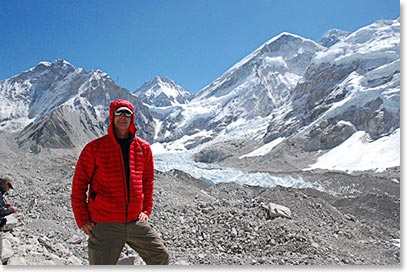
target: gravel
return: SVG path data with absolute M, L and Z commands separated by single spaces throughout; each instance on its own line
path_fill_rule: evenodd
M 296 172 L 307 181 L 325 185 L 334 194 L 308 189 L 297 189 L 281 187 L 265 188 L 230 183 L 208 184 L 180 171 L 156 172 L 155 199 L 151 223 L 161 235 L 170 252 L 170 265 L 353 265 L 400 265 L 400 246 L 395 245 L 400 238 L 400 184 L 394 180 L 400 180 L 400 169 L 392 169 L 385 173 L 358 173 L 350 174 L 335 172 Z M 12 137 L 2 134 L 0 138 L 0 173 L 14 176 L 14 189 L 6 198 L 17 207 L 18 211 L 15 215 L 19 224 L 3 235 L 11 253 L 5 264 L 43 265 L 48 264 L 56 265 L 87 264 L 87 237 L 76 227 L 70 205 L 71 183 L 77 155 L 70 152 L 60 150 L 35 154 L 19 150 Z M 123 250 L 120 264 L 144 264 L 136 252 L 126 246 Z M 292 211 L 290 217 L 271 217 L 267 208 L 269 203 L 280 205 Z

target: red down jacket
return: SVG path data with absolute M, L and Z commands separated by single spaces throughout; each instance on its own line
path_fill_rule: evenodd
M 131 108 L 134 113 L 134 108 L 132 104 L 125 100 L 116 100 L 111 103 L 110 108 L 110 123 L 107 135 L 92 141 L 87 144 L 82 151 L 79 157 L 73 179 L 71 201 L 73 211 L 77 225 L 81 229 L 88 221 L 97 222 L 129 222 L 138 218 L 139 214 L 143 212 L 150 216 L 153 204 L 154 172 L 154 167 L 153 158 L 150 146 L 147 142 L 135 136 L 136 128 L 134 125 L 134 114 L 131 122 L 130 131 L 135 137 L 133 141 L 130 145 L 129 155 L 130 171 L 130 181 L 129 190 L 127 186 L 125 170 L 120 145 L 116 140 L 114 135 L 113 120 L 113 111 L 119 107 L 124 106 Z

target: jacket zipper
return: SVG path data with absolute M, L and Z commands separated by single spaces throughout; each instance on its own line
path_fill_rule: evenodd
M 122 152 L 120 144 L 118 144 L 120 153 L 121 164 L 122 172 L 122 176 L 125 184 L 124 189 L 125 201 L 126 205 L 125 216 L 125 222 L 129 221 L 128 220 L 128 210 L 130 195 L 129 197 L 128 186 L 129 182 L 127 181 L 125 169 L 124 163 L 123 152 Z

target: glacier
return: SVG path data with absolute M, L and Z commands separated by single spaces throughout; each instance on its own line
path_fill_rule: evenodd
M 167 172 L 176 169 L 187 173 L 193 177 L 211 184 L 234 182 L 242 185 L 259 186 L 269 188 L 279 186 L 301 189 L 302 188 L 311 188 L 320 191 L 328 192 L 328 190 L 321 185 L 304 181 L 301 177 L 295 178 L 289 175 L 281 177 L 275 176 L 268 173 L 256 172 L 246 172 L 235 169 L 234 168 L 222 167 L 216 164 L 201 163 L 193 161 L 191 152 L 189 151 L 168 152 L 160 143 L 156 143 L 151 146 L 154 156 L 154 161 L 155 169 L 161 172 Z

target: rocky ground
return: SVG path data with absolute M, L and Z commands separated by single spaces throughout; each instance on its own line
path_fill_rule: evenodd
M 400 247 L 396 245 L 400 235 L 400 169 L 393 169 L 387 173 L 356 173 L 352 174 L 323 172 L 296 172 L 306 180 L 325 185 L 333 194 L 307 189 L 300 190 L 282 187 L 266 188 L 245 186 L 232 183 L 223 183 L 211 186 L 184 173 L 176 170 L 164 173 L 156 172 L 155 204 L 150 222 L 161 235 L 170 252 L 170 263 L 181 265 L 227 264 L 240 265 L 246 264 L 257 265 L 400 265 Z M 87 264 L 87 238 L 75 225 L 70 205 L 71 182 L 77 156 L 67 153 L 41 153 L 36 155 L 19 151 L 11 139 L 6 141 L 4 136 L 0 142 L 0 173 L 13 175 L 15 188 L 6 198 L 19 209 L 15 216 L 19 223 L 11 230 L 4 233 L 7 254 L 5 264 L 53 265 Z M 134 251 L 127 247 L 122 252 L 121 264 L 144 264 Z M 290 211 L 290 215 L 275 214 L 269 207 L 270 203 L 281 205 Z

